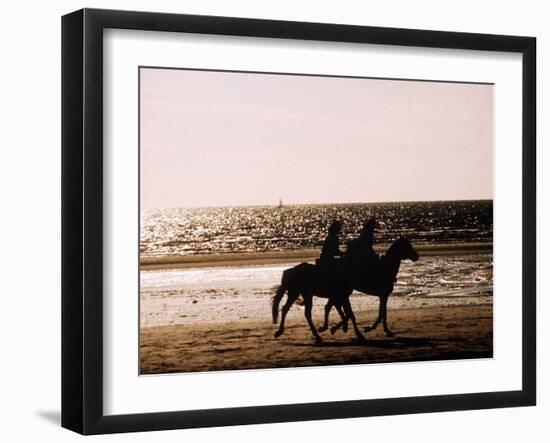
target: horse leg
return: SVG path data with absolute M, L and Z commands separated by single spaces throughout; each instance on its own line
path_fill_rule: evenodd
M 349 318 L 347 317 L 346 316 L 343 310 L 341 305 L 339 305 L 338 304 L 337 309 L 339 313 L 343 324 L 342 323 L 342 328 L 344 333 L 347 333 L 348 329 L 348 324 Z
M 289 310 L 300 294 L 292 292 L 288 292 L 287 300 L 285 304 L 282 309 L 281 318 L 279 329 L 275 332 L 274 337 L 277 338 L 283 334 L 284 330 L 284 325 L 286 316 Z
M 322 341 L 322 339 L 314 325 L 312 318 L 312 295 L 308 294 L 308 295 L 302 293 L 303 297 L 305 306 L 305 316 L 317 344 L 320 344 Z
M 370 326 L 365 326 L 364 331 L 367 332 L 374 330 L 382 320 L 383 318 L 383 312 L 384 308 L 383 306 L 382 297 L 379 297 L 379 311 L 378 316 L 374 323 Z
M 387 306 L 388 296 L 385 296 L 380 299 L 380 309 L 382 314 L 383 328 L 385 333 L 387 337 L 393 337 L 395 334 L 388 328 L 387 321 Z
M 327 330 L 328 329 L 328 325 L 330 310 L 332 309 L 333 305 L 332 301 L 329 299 L 324 309 L 325 314 L 324 319 L 324 323 L 318 330 L 318 332 L 323 332 Z M 339 309 L 338 305 L 336 309 Z
M 346 317 L 341 304 L 335 304 L 335 308 L 336 307 L 341 318 L 341 321 L 331 328 L 330 332 L 333 334 L 340 328 L 342 328 L 344 332 L 347 332 L 348 328 L 348 317 Z
M 353 313 L 349 299 L 349 297 L 346 297 L 343 303 L 344 312 L 349 319 L 351 319 L 354 330 L 356 335 L 359 342 L 363 343 L 367 342 L 365 338 L 362 334 L 358 327 L 354 313 Z

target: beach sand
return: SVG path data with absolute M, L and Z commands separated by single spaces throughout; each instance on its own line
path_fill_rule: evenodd
M 277 326 L 268 321 L 241 320 L 229 323 L 201 323 L 193 325 L 151 326 L 140 329 L 140 342 L 141 374 L 153 374 L 187 372 L 353 364 L 479 358 L 491 358 L 493 353 L 493 313 L 492 304 L 471 305 L 441 306 L 407 309 L 390 309 L 388 313 L 389 326 L 396 333 L 394 338 L 386 338 L 380 325 L 377 330 L 366 333 L 367 341 L 365 345 L 358 344 L 352 329 L 345 333 L 338 331 L 334 336 L 328 331 L 322 333 L 325 342 L 316 346 L 303 314 L 288 316 L 284 335 L 277 339 L 272 338 Z M 361 327 L 375 319 L 376 310 L 357 310 L 355 313 Z M 315 325 L 319 326 L 322 322 L 322 312 L 318 310 L 314 314 Z M 338 319 L 334 311 L 331 315 L 331 325 Z

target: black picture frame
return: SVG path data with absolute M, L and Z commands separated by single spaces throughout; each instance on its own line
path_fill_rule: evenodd
M 402 29 L 207 16 L 83 9 L 64 16 L 62 20 L 62 426 L 83 434 L 93 434 L 296 421 L 524 406 L 536 405 L 536 88 L 536 38 L 526 37 Z M 298 404 L 290 404 L 106 416 L 103 411 L 103 298 L 102 294 L 103 244 L 103 38 L 103 30 L 108 28 L 292 39 L 507 52 L 522 54 L 523 83 L 522 112 L 523 204 L 522 309 L 522 389 L 516 391 L 476 393 Z

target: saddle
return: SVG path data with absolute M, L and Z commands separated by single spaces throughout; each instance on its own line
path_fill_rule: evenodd
M 331 259 L 323 258 L 317 258 L 315 262 L 316 266 L 318 266 L 327 269 L 336 269 L 334 270 L 342 269 L 344 265 L 344 260 L 340 258 L 329 258 Z
M 380 281 L 381 273 L 385 271 L 384 260 L 384 256 L 373 255 L 366 257 L 361 257 L 361 260 L 351 260 L 347 261 L 346 270 L 354 285 L 354 286 L 358 285 L 365 286 L 363 285 L 371 286 L 376 284 Z
M 318 271 L 330 281 L 333 282 L 342 281 L 345 277 L 345 267 L 344 260 L 339 258 L 318 258 L 315 262 L 316 267 Z
M 335 285 L 349 285 L 350 283 L 354 286 L 365 286 L 369 287 L 374 286 L 379 283 L 382 278 L 381 273 L 385 271 L 384 260 L 384 256 L 374 256 L 367 260 L 363 259 L 363 261 L 356 263 L 350 260 L 334 258 L 328 259 L 318 258 L 315 263 L 316 267 L 327 283 Z

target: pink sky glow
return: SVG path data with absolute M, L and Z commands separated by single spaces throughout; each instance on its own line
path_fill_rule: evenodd
M 141 208 L 253 205 L 275 205 L 280 197 L 289 204 L 471 199 L 492 199 L 493 165 L 493 85 L 487 85 L 302 76 L 141 68 L 140 73 L 140 108 Z

